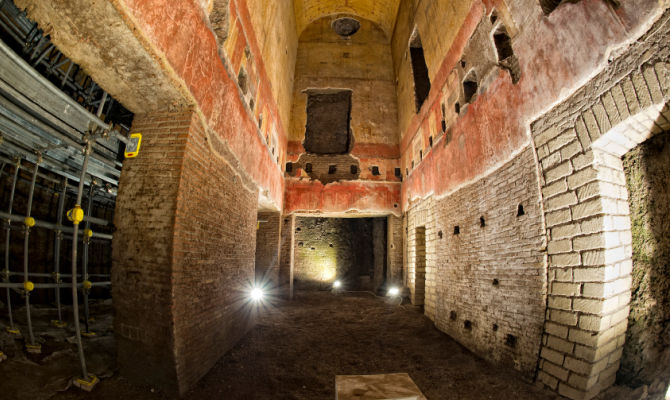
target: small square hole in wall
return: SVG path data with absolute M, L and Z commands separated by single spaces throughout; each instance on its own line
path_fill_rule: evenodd
M 519 217 L 525 215 L 525 212 L 524 208 L 522 204 L 519 204 L 517 208 L 517 217 Z
M 464 323 L 464 328 L 467 330 L 472 330 L 472 324 L 470 320 L 465 320 Z
M 305 172 L 307 173 L 311 173 L 312 171 L 312 164 L 310 163 L 306 163 L 305 166 Z
M 517 338 L 514 335 L 508 334 L 506 336 L 505 344 L 510 347 L 514 348 L 515 347 L 517 342 Z
M 337 169 L 336 165 L 329 165 L 328 174 L 332 174 L 331 175 L 336 173 Z
M 291 173 L 293 170 L 293 163 L 291 162 L 287 162 L 286 165 L 286 171 L 287 173 Z
M 459 235 L 460 233 L 460 227 L 458 226 L 454 226 L 454 229 L 453 234 L 455 235 Z
M 371 171 L 372 171 L 372 175 L 377 176 L 381 175 L 380 174 L 379 167 L 377 166 L 372 166 Z
M 496 279 L 493 279 L 493 286 L 497 286 L 499 285 L 499 281 L 496 277 Z
M 350 172 L 353 176 L 354 175 L 358 174 L 358 167 L 355 165 L 351 165 L 350 168 Z
M 432 147 L 433 145 L 433 137 L 431 136 L 429 136 L 429 146 Z
M 443 235 L 443 231 L 442 233 L 441 229 L 438 233 L 438 235 L 439 239 L 442 239 Z
M 486 222 L 484 217 L 482 215 L 480 218 L 480 227 L 482 227 L 482 228 L 486 226 Z
M 402 176 L 401 169 L 399 168 L 395 168 L 394 171 L 394 175 L 399 178 L 403 177 Z
M 494 323 L 492 326 L 492 329 L 494 332 L 498 330 L 498 328 L 499 328 L 497 324 Z

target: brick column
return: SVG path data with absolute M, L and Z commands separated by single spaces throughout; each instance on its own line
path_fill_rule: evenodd
M 255 271 L 257 284 L 263 284 L 269 287 L 277 286 L 279 283 L 280 242 L 281 222 L 281 214 L 278 212 L 258 212 L 258 219 L 259 222 L 256 237 L 256 264 Z
M 403 233 L 402 218 L 391 215 L 387 217 L 387 282 L 401 287 L 403 284 Z
M 253 322 L 246 301 L 246 291 L 253 281 L 257 192 L 244 178 L 244 174 L 234 170 L 227 163 L 210 152 L 204 131 L 197 115 L 189 111 L 181 113 L 161 113 L 134 116 L 133 131 L 143 133 L 142 147 L 138 158 L 126 160 L 121 177 L 115 215 L 116 230 L 113 245 L 113 296 L 115 308 L 115 329 L 121 373 L 127 378 L 156 386 L 170 393 L 183 393 L 203 376 L 214 364 L 250 327 Z

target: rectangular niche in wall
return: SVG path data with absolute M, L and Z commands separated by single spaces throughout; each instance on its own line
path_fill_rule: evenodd
M 431 86 L 428 71 L 420 36 L 416 27 L 410 38 L 409 48 L 411 60 L 412 71 L 414 80 L 416 113 L 418 113 L 429 94 Z
M 348 90 L 327 89 L 321 90 L 310 89 L 305 91 L 308 97 L 306 110 L 307 114 L 305 138 L 303 145 L 307 153 L 322 154 L 345 154 L 349 152 L 352 144 L 350 126 L 351 103 L 352 91 Z

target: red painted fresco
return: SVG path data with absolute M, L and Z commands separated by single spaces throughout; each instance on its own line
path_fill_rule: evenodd
M 170 66 L 187 87 L 204 115 L 211 130 L 227 143 L 243 167 L 260 187 L 269 191 L 277 206 L 281 207 L 283 196 L 283 180 L 280 169 L 259 135 L 255 120 L 242 103 L 236 83 L 229 75 L 218 54 L 216 41 L 212 32 L 203 19 L 200 5 L 193 1 L 166 2 L 159 0 L 119 0 L 121 7 L 146 36 L 154 47 L 163 54 Z M 266 120 L 274 119 L 278 132 L 278 151 L 282 152 L 286 147 L 286 134 L 278 115 L 277 107 L 272 96 L 269 83 L 244 0 L 231 1 L 231 10 L 236 11 L 237 15 L 231 15 L 231 21 L 238 21 L 242 33 L 231 60 L 233 64 L 239 64 L 239 53 L 248 45 L 255 61 L 260 78 L 259 102 L 269 107 L 271 116 L 266 116 Z
M 293 212 L 304 213 L 321 213 L 325 214 L 355 212 L 380 214 L 400 213 L 400 183 L 377 183 L 361 181 L 348 181 L 323 185 L 320 181 L 301 179 L 288 179 L 285 201 L 285 215 Z
M 615 14 L 602 0 L 584 0 L 575 4 L 568 4 L 556 10 L 549 16 L 543 16 L 524 27 L 514 41 L 514 50 L 520 61 L 522 74 L 520 81 L 515 86 L 507 72 L 501 70 L 493 81 L 449 128 L 451 139 L 447 144 L 443 136 L 423 158 L 403 184 L 402 191 L 403 210 L 407 209 L 410 200 L 433 194 L 440 195 L 451 191 L 484 174 L 530 143 L 529 124 L 560 99 L 583 84 L 593 72 L 605 65 L 609 49 L 625 41 L 644 19 L 645 12 L 652 10 L 655 5 L 653 0 L 642 0 L 634 6 L 622 5 Z M 469 38 L 483 16 L 488 15 L 494 5 L 500 5 L 500 0 L 482 0 L 474 3 L 468 16 L 434 80 L 427 103 L 413 119 L 404 135 L 400 148 L 403 158 L 412 159 L 412 144 L 419 131 L 428 136 L 430 130 L 428 124 L 430 113 L 440 114 L 440 94 L 449 74 L 459 60 Z

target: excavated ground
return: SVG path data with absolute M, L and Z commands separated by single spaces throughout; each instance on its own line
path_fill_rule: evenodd
M 514 371 L 495 367 L 470 352 L 436 329 L 417 307 L 402 305 L 365 293 L 332 294 L 327 292 L 298 292 L 295 301 L 277 300 L 262 313 L 255 328 L 217 363 L 209 373 L 184 398 L 188 399 L 265 400 L 288 399 L 315 400 L 335 398 L 334 385 L 335 375 L 407 372 L 430 400 L 465 399 L 559 399 L 554 394 L 525 381 Z M 66 377 L 75 374 L 78 366 L 73 346 L 50 334 L 40 336 L 60 349 L 43 359 L 31 360 L 23 356 L 19 347 L 10 355 L 10 360 L 0 364 L 0 397 L 14 399 L 166 399 L 170 397 L 153 388 L 134 384 L 110 371 L 115 371 L 112 336 L 109 329 L 97 326 L 102 335 L 96 339 L 98 343 L 89 341 L 87 352 L 92 371 L 106 377 L 90 395 L 68 386 Z M 632 399 L 647 398 L 643 396 L 632 396 L 629 389 L 600 398 Z M 111 323 L 111 317 L 98 318 L 96 324 Z M 107 311 L 99 307 L 98 312 Z

